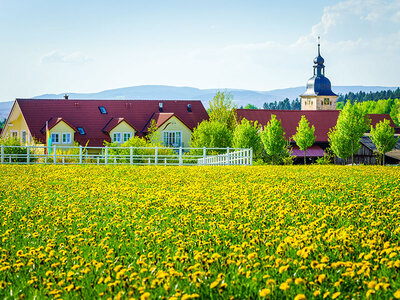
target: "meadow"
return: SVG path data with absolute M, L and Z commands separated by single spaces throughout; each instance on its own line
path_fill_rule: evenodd
M 280 299 L 285 298 L 298 299 L 381 299 L 400 298 L 400 167 L 354 166 L 342 166 L 176 167 L 87 166 L 2 166 L 0 171 L 0 299 L 28 298 L 97 299 L 197 299 Z

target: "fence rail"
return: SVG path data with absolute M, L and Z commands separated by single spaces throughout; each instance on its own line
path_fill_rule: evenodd
M 203 158 L 199 158 L 198 160 L 198 164 L 201 165 L 252 165 L 252 155 L 253 157 L 252 149 L 242 149 L 235 151 L 231 152 L 229 148 L 227 148 L 227 153 L 211 156 L 207 156 Z
M 50 148 L 43 146 L 32 145 L 22 146 L 12 146 L 0 145 L 0 164 L 59 164 L 66 165 L 71 164 L 136 165 L 162 165 L 169 166 L 174 165 L 178 166 L 187 165 L 252 165 L 252 149 L 224 148 L 185 148 L 181 147 L 177 148 L 163 147 L 90 147 L 60 146 L 54 145 Z

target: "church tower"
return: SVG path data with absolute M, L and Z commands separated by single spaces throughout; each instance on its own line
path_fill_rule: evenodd
M 318 56 L 314 60 L 314 76 L 309 79 L 307 83 L 307 88 L 305 92 L 301 96 L 301 110 L 336 110 L 336 103 L 337 95 L 331 91 L 331 83 L 329 79 L 325 75 L 325 71 L 324 60 L 320 53 L 320 41 L 318 36 Z

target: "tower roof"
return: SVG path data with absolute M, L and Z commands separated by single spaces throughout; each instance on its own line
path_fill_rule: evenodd
M 318 36 L 318 55 L 314 59 L 314 76 L 309 79 L 307 83 L 306 90 L 301 96 L 338 96 L 331 90 L 331 83 L 329 79 L 325 75 L 325 68 L 324 64 L 325 60 L 320 53 L 320 41 Z

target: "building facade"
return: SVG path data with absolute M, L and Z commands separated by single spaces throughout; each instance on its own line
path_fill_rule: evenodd
M 77 143 L 82 146 L 101 147 L 107 142 L 124 143 L 132 137 L 143 137 L 148 134 L 148 130 L 153 122 L 156 126 L 160 143 L 166 146 L 175 147 L 189 147 L 193 129 L 202 121 L 208 119 L 208 115 L 201 101 L 191 100 L 86 100 L 67 99 L 63 100 L 53 99 L 16 99 L 0 137 L 12 137 L 18 139 L 23 144 L 46 144 L 46 123 L 49 129 L 53 145 L 71 146 Z

